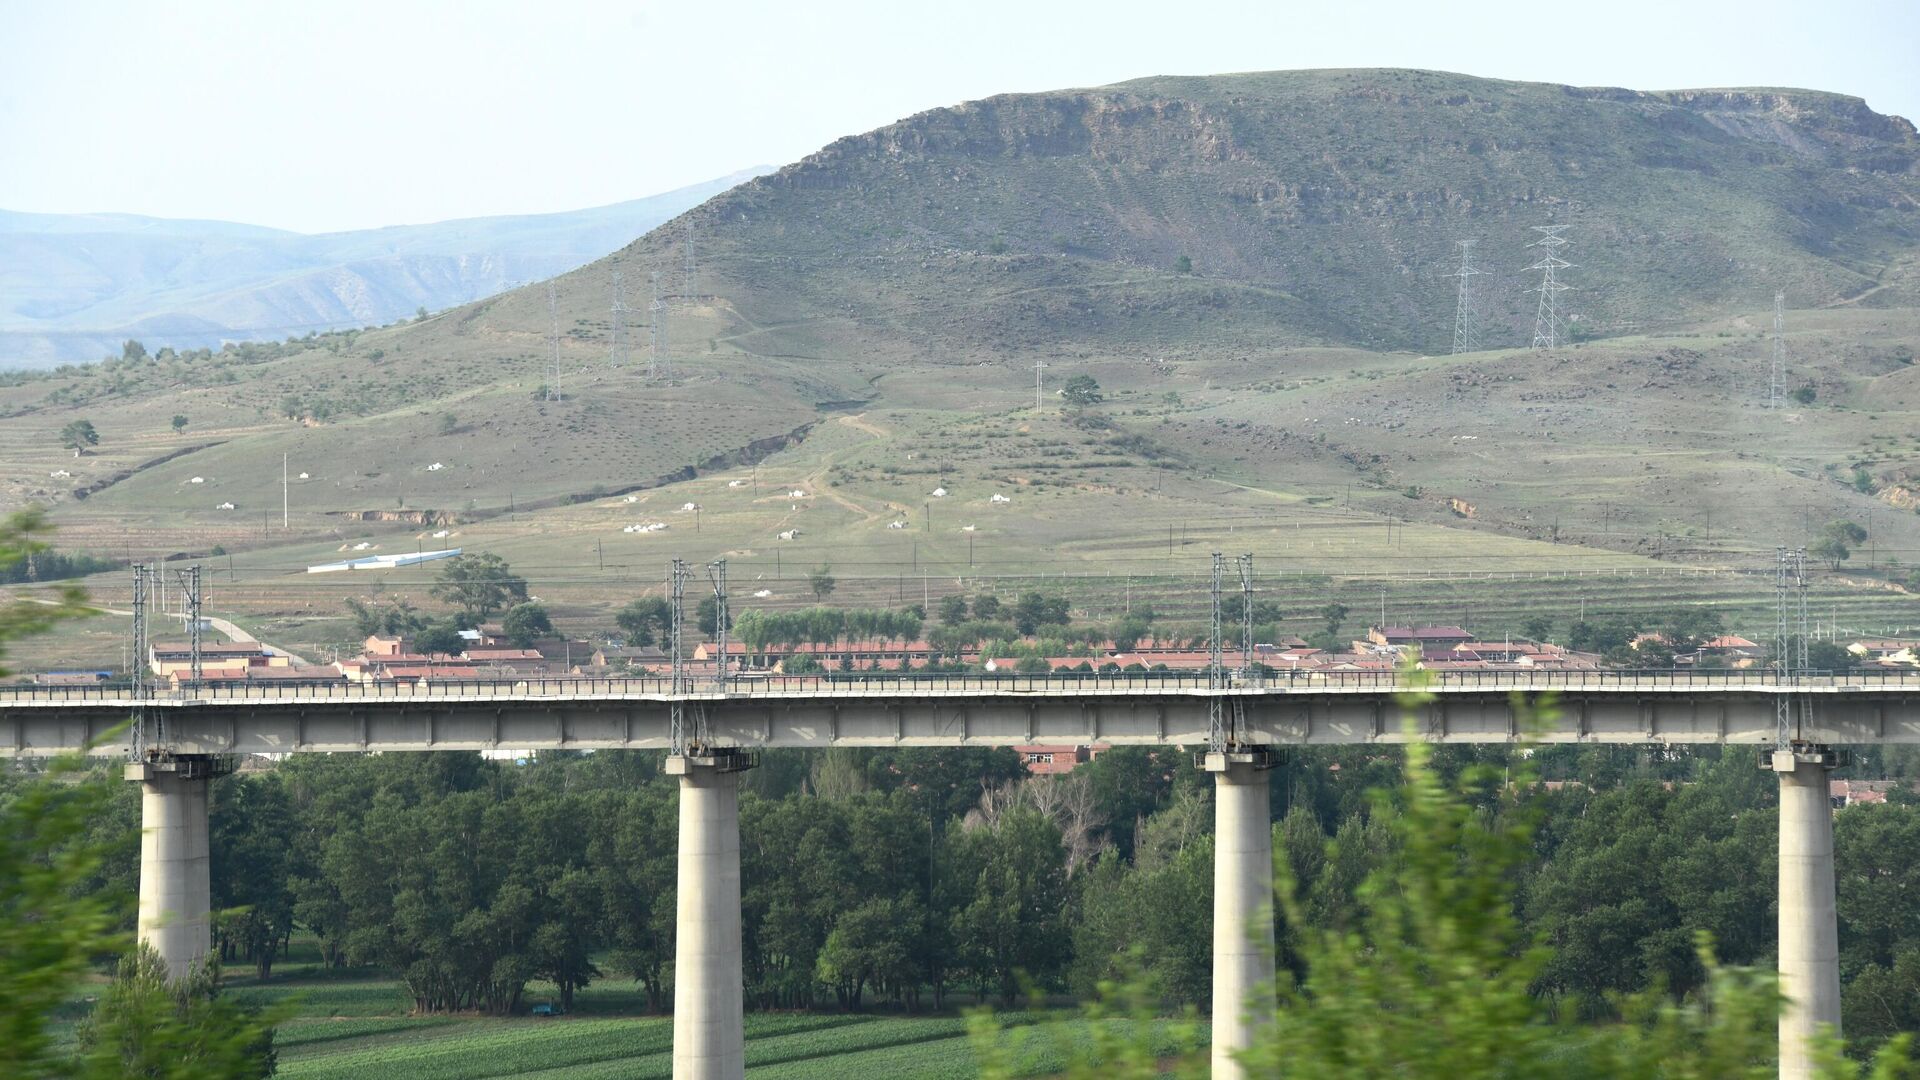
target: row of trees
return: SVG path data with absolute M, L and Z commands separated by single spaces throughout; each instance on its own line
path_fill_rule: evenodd
M 1064 777 L 1031 778 L 1009 750 L 770 752 L 747 778 L 742 804 L 743 938 L 748 999 L 757 1008 L 939 1005 L 955 990 L 1011 1001 L 1025 980 L 1083 995 L 1143 964 L 1165 1002 L 1206 1005 L 1211 937 L 1211 784 L 1177 751 L 1119 747 Z M 551 754 L 521 768 L 454 753 L 293 758 L 270 773 L 225 778 L 215 785 L 213 856 L 218 944 L 226 958 L 251 961 L 264 977 L 296 929 L 316 934 L 329 961 L 393 971 L 421 1010 L 521 1010 L 530 980 L 552 980 L 564 1002 L 594 980 L 633 981 L 659 1009 L 671 998 L 677 792 L 648 753 Z M 1709 934 L 1722 961 L 1766 967 L 1772 961 L 1776 790 L 1752 751 L 1543 748 L 1524 761 L 1500 747 L 1436 750 L 1432 767 L 1446 781 L 1475 768 L 1512 776 L 1529 767 L 1576 784 L 1489 788 L 1475 812 L 1492 815 L 1523 807 L 1536 823 L 1527 860 L 1508 869 L 1515 926 L 1552 952 L 1529 976 L 1528 991 L 1568 1016 L 1608 1018 L 1620 996 L 1659 987 L 1684 996 L 1708 981 L 1696 940 Z M 1404 859 L 1403 803 L 1366 794 L 1395 781 L 1402 755 L 1378 748 L 1301 750 L 1273 777 L 1276 858 L 1297 886 L 1297 907 L 1277 923 L 1283 968 L 1303 972 L 1306 936 L 1352 925 L 1367 877 Z M 1920 1022 L 1920 807 L 1898 793 L 1890 805 L 1846 809 L 1836 824 L 1846 1012 L 1851 1033 L 1879 1038 Z M 137 852 L 123 845 L 83 887 L 131 907 Z M 125 830 L 138 819 L 135 792 L 124 785 L 96 827 Z M 1920 773 L 1920 756 L 1877 749 L 1886 770 Z
M 801 610 L 735 609 L 731 633 L 765 661 L 774 649 L 857 640 L 912 640 L 924 633 L 935 650 L 949 657 L 977 648 L 994 657 L 1092 655 L 1084 648 L 1110 641 L 1123 653 L 1148 638 L 1204 643 L 1192 628 L 1168 626 L 1148 603 L 1132 605 L 1126 615 L 1109 623 L 1075 623 L 1067 597 L 1029 589 L 1008 603 L 992 593 L 942 596 L 933 606 L 934 625 L 926 626 L 928 613 L 916 604 L 899 610 L 816 607 Z M 456 644 L 458 626 L 470 626 L 505 611 L 508 634 L 520 645 L 553 631 L 544 608 L 529 607 L 527 582 L 496 554 L 462 555 L 444 564 L 430 595 L 457 610 L 453 616 L 434 618 L 399 600 L 379 608 L 353 599 L 347 602 L 359 634 L 402 634 L 435 643 Z M 1618 667 L 1670 668 L 1677 653 L 1691 652 L 1727 630 L 1722 613 L 1710 608 L 1679 608 L 1663 619 L 1597 616 L 1577 619 L 1567 627 L 1566 644 L 1577 650 L 1601 653 Z M 634 599 L 616 613 L 613 623 L 629 646 L 664 645 L 670 622 L 669 602 L 657 595 Z M 1254 599 L 1248 613 L 1240 593 L 1223 596 L 1222 623 L 1237 628 L 1250 613 L 1256 640 L 1279 641 L 1287 612 L 1270 600 Z M 1351 609 L 1335 600 L 1308 611 L 1318 626 L 1306 638 L 1315 647 L 1336 651 L 1349 647 L 1341 636 Z M 1835 521 L 1812 554 L 1835 561 L 1848 557 L 1839 547 L 1859 543 L 1866 535 L 1856 524 Z M 1810 658 L 1817 669 L 1843 669 L 1855 662 L 1838 646 L 1814 644 Z M 696 601 L 694 626 L 708 638 L 717 632 L 717 603 L 709 594 Z M 809 574 L 816 599 L 831 595 L 835 582 L 825 565 Z M 1553 621 L 1535 616 L 1520 627 L 1530 639 L 1553 638 Z

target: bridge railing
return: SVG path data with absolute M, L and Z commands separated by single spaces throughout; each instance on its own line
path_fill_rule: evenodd
M 1920 670 L 1814 671 L 1783 679 L 1771 670 L 1674 670 L 1582 671 L 1454 671 L 1408 674 L 1400 671 L 1342 671 L 1280 670 L 1257 674 L 1230 673 L 1225 684 L 1229 692 L 1345 691 L 1382 692 L 1424 688 L 1438 690 L 1508 689 L 1535 692 L 1562 690 L 1808 689 L 1920 687 Z M 321 701 L 419 699 L 449 700 L 512 697 L 599 698 L 661 698 L 673 696 L 670 678 L 650 676 L 616 678 L 563 676 L 532 678 L 463 679 L 352 683 L 214 685 L 149 691 L 145 698 L 134 699 L 129 684 L 0 687 L 0 706 L 32 703 L 169 704 L 212 701 Z M 1204 692 L 1211 686 L 1205 670 L 1159 672 L 947 673 L 909 672 L 839 672 L 810 675 L 733 675 L 722 686 L 709 677 L 683 683 L 689 697 L 920 696 L 955 694 L 1046 694 Z

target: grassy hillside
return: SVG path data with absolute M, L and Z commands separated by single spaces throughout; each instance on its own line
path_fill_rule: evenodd
M 378 587 L 422 591 L 418 577 L 307 579 L 302 568 L 361 542 L 387 549 L 455 543 L 506 554 L 565 615 L 596 627 L 622 596 L 653 585 L 666 558 L 726 555 L 776 603 L 800 602 L 796 568 L 833 563 L 849 602 L 898 602 L 987 580 L 1052 582 L 1097 617 L 1141 587 L 1188 594 L 1209 549 L 1255 551 L 1274 588 L 1388 593 L 1410 613 L 1516 619 L 1609 590 L 1514 583 L 1469 599 L 1464 574 L 1657 573 L 1670 564 L 1749 571 L 1838 517 L 1861 522 L 1873 538 L 1831 582 L 1830 613 L 1845 625 L 1901 625 L 1910 596 L 1891 587 L 1920 559 L 1920 380 L 1911 363 L 1920 349 L 1920 147 L 1909 124 L 1835 95 L 1779 90 L 1640 93 L 1505 83 L 1423 72 L 1340 71 L 1171 79 L 967 103 L 848 139 L 693 210 L 699 265 L 683 276 L 680 220 L 557 282 L 561 374 L 555 398 L 545 288 L 521 289 L 416 322 L 163 361 L 98 365 L 0 384 L 0 499 L 53 504 L 65 547 L 131 557 L 237 552 L 218 602 L 303 646 L 342 641 L 339 598 Z M 1605 336 L 1553 352 L 1496 347 L 1525 337 L 1528 225 L 1572 221 L 1572 309 Z M 1453 241 L 1479 237 L 1488 350 L 1435 356 L 1451 329 Z M 1815 399 L 1777 413 L 1763 408 L 1773 291 L 1786 290 L 1789 382 Z M 663 308 L 631 311 L 625 364 L 613 363 L 607 280 L 617 265 L 643 302 L 657 269 Z M 1700 600 L 1758 612 L 1768 583 L 1737 576 L 1686 589 Z M 1052 391 L 1081 373 L 1098 379 L 1106 401 L 1075 415 Z M 85 417 L 103 441 L 76 459 L 56 433 Z M 115 649 L 112 634 L 76 627 L 71 645 L 88 655 Z M 666 333 L 665 371 L 647 376 L 653 318 Z M 280 527 L 281 455 L 292 473 L 289 528 Z M 1044 413 L 1033 414 L 1034 363 L 1044 363 Z M 643 519 L 670 523 L 666 533 L 623 532 Z
M 1650 94 L 1492 81 L 1431 72 L 1364 70 L 1153 79 L 1088 90 L 997 97 L 931 112 L 838 143 L 694 210 L 710 290 L 730 299 L 750 326 L 791 325 L 800 311 L 812 318 L 801 339 L 825 344 L 842 332 L 888 341 L 926 360 L 1119 346 L 1132 354 L 1256 348 L 1278 339 L 1434 351 L 1450 341 L 1456 239 L 1478 239 L 1489 344 L 1526 342 L 1532 321 L 1530 225 L 1571 223 L 1571 309 L 1594 328 L 1685 319 L 1765 302 L 1779 288 L 1804 308 L 1866 294 L 1908 264 L 1920 232 L 1920 141 L 1907 121 L 1872 114 L 1858 100 L 1808 91 L 1740 90 Z M 666 228 L 621 253 L 620 262 L 642 268 L 671 260 L 678 233 Z M 1876 304 L 1912 303 L 1911 278 L 1871 299 Z

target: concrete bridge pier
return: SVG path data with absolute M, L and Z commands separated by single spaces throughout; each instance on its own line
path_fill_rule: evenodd
M 211 953 L 210 899 L 209 784 L 218 771 L 216 759 L 196 755 L 128 764 L 124 776 L 142 785 L 142 824 L 137 941 L 153 948 L 164 961 L 170 981 L 181 981 Z
M 738 801 L 738 775 L 753 763 L 743 751 L 722 749 L 699 755 L 681 754 L 666 758 L 665 773 L 680 777 L 673 1059 L 673 1080 L 742 1080 L 744 1073 L 743 970 L 741 935 L 740 847 Z
M 1275 764 L 1271 752 L 1262 749 L 1204 753 L 1200 765 L 1215 776 L 1216 813 L 1213 936 L 1211 1076 L 1218 1080 L 1236 1080 L 1246 1074 L 1232 1055 L 1251 1046 L 1257 1028 L 1272 1015 L 1274 968 L 1272 849 L 1268 770 Z
M 1778 897 L 1779 983 L 1786 1000 L 1778 1024 L 1781 1080 L 1809 1080 L 1814 1074 L 1810 1039 L 1823 1024 L 1838 1034 L 1841 1023 L 1833 830 L 1828 773 L 1841 762 L 1828 747 L 1797 744 L 1793 748 L 1776 750 L 1770 760 L 1780 785 Z

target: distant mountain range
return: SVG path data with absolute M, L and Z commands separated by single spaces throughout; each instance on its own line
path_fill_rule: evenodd
M 222 341 L 298 337 L 310 331 L 389 323 L 423 308 L 438 310 L 566 272 L 621 248 L 657 225 L 770 168 L 760 167 L 650 197 L 573 212 L 464 219 L 431 224 L 309 235 L 229 222 L 153 218 L 120 214 L 35 214 L 0 210 L 0 368 L 45 367 L 117 353 L 126 338 L 178 349 L 218 346 Z

